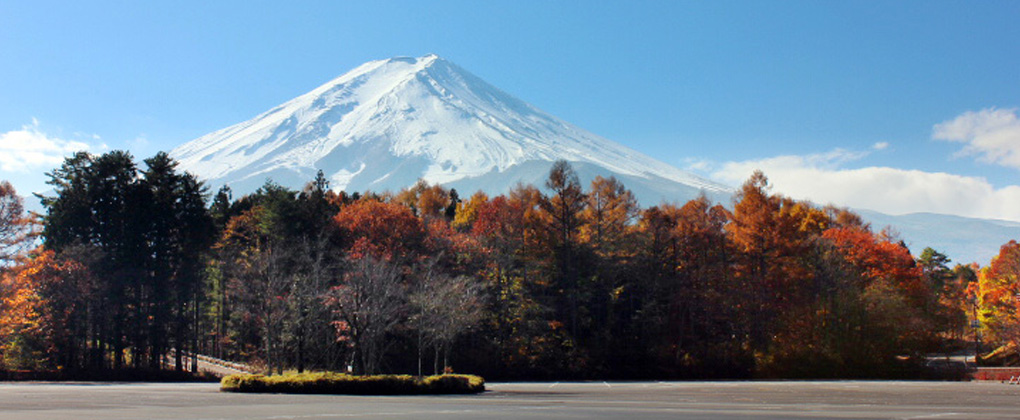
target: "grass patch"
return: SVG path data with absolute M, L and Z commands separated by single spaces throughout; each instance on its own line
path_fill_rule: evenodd
M 418 377 L 407 375 L 388 375 L 358 376 L 328 372 L 290 374 L 271 376 L 245 374 L 225 376 L 221 381 L 221 391 L 228 392 L 259 393 L 324 394 L 376 395 L 468 394 L 485 392 L 484 379 L 473 375 L 440 375 L 424 377 Z

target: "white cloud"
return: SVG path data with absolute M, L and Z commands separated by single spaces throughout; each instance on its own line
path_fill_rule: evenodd
M 872 149 L 878 151 L 885 150 L 891 145 L 887 142 L 878 142 L 872 145 Z
M 147 153 L 145 153 L 150 147 L 151 143 L 143 133 L 134 139 L 127 142 L 128 148 L 134 152 L 144 155 Z
M 936 124 L 933 129 L 933 139 L 964 143 L 964 148 L 958 153 L 965 156 L 977 156 L 980 161 L 1020 169 L 1020 119 L 1017 115 L 1017 109 L 1002 109 L 988 108 L 977 112 L 969 111 L 962 114 L 951 120 Z
M 0 179 L 5 179 L 14 184 L 18 192 L 24 195 L 34 192 L 42 192 L 47 190 L 44 173 L 60 165 L 65 157 L 79 151 L 99 152 L 107 149 L 106 145 L 98 142 L 99 138 L 95 135 L 75 134 L 75 140 L 64 139 L 41 131 L 39 120 L 33 118 L 32 123 L 15 130 L 0 133 Z
M 700 172 L 705 172 L 711 170 L 713 163 L 710 161 L 705 159 L 688 158 L 684 159 L 684 168 L 689 171 Z
M 42 168 L 48 170 L 60 164 L 65 157 L 77 151 L 103 149 L 105 145 L 92 145 L 78 140 L 68 140 L 52 137 L 40 131 L 38 119 L 33 118 L 32 124 L 23 126 L 20 130 L 16 130 L 0 133 L 0 171 L 6 172 L 25 173 Z
M 866 156 L 868 152 L 855 152 L 838 149 L 828 153 L 803 156 L 781 156 L 758 160 L 725 163 L 712 174 L 714 178 L 735 185 L 740 185 L 757 169 L 762 170 L 769 179 L 774 191 L 794 198 L 808 200 L 820 204 L 832 204 L 879 211 L 891 214 L 902 214 L 918 212 L 930 212 L 982 218 L 990 218 L 1020 221 L 1020 186 L 996 188 L 983 178 L 882 167 L 868 167 L 856 169 L 844 169 L 840 165 Z

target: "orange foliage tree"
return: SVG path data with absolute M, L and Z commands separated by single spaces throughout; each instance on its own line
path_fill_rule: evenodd
M 411 260 L 422 250 L 425 238 L 424 226 L 421 220 L 414 216 L 409 208 L 395 203 L 390 203 L 367 199 L 362 199 L 342 208 L 334 219 L 343 236 L 351 245 L 354 256 L 370 255 L 384 259 Z
M 908 249 L 885 233 L 875 234 L 863 226 L 828 228 L 822 236 L 832 243 L 836 251 L 850 266 L 854 291 L 859 291 L 858 302 L 863 305 L 858 328 L 847 333 L 862 340 L 855 346 L 871 349 L 873 358 L 889 357 L 893 354 L 916 355 L 930 348 L 935 338 L 934 316 L 930 309 L 930 291 L 924 281 L 921 267 L 916 264 Z M 853 331 L 864 331 L 868 337 L 862 337 L 852 334 Z
M 552 287 L 548 268 L 556 263 L 551 259 L 547 214 L 540 207 L 543 196 L 535 187 L 518 184 L 505 196 L 498 196 L 480 205 L 472 233 L 481 242 L 487 262 L 482 272 L 493 295 L 490 323 L 494 331 L 494 340 L 499 351 L 499 361 L 502 372 L 512 375 L 516 372 L 535 372 L 564 371 L 571 361 L 566 355 L 572 345 L 562 329 L 563 323 L 555 318 Z
M 691 375 L 709 375 L 702 368 L 709 369 L 730 370 L 736 363 L 734 357 L 739 351 L 740 342 L 731 337 L 740 332 L 732 327 L 739 322 L 736 309 L 743 303 L 736 298 L 731 275 L 733 249 L 726 230 L 731 214 L 720 205 L 714 205 L 704 196 L 678 207 L 669 203 L 653 207 L 644 212 L 639 224 L 643 239 L 644 259 L 648 264 L 648 280 L 630 285 L 635 289 L 638 301 L 643 301 L 641 313 L 654 343 L 656 362 L 664 367 Z
M 1014 240 L 1001 247 L 998 255 L 993 258 L 989 266 L 979 272 L 979 277 L 977 287 L 977 302 L 979 310 L 978 316 L 985 334 L 987 338 L 1001 345 L 1005 344 L 1020 345 L 1020 243 Z
M 758 351 L 766 351 L 771 339 L 782 326 L 778 317 L 793 308 L 802 306 L 805 302 L 810 271 L 804 266 L 802 259 L 808 249 L 810 231 L 801 228 L 809 225 L 802 216 L 812 214 L 804 211 L 795 201 L 771 193 L 767 178 L 757 170 L 738 192 L 732 215 L 732 222 L 726 225 L 735 249 L 735 276 L 739 284 L 738 290 L 742 291 L 742 308 L 746 313 L 745 318 L 749 321 L 746 332 L 752 348 Z
M 627 245 L 626 234 L 638 214 L 638 205 L 634 194 L 614 177 L 606 178 L 598 176 L 590 184 L 590 191 L 587 195 L 587 206 L 581 211 L 580 216 L 582 224 L 579 231 L 580 241 L 587 243 L 602 257 L 613 256 Z
M 833 242 L 849 263 L 860 270 L 865 288 L 877 281 L 885 281 L 901 293 L 917 307 L 923 307 L 927 291 L 923 281 L 921 267 L 917 265 L 907 248 L 882 234 L 876 235 L 862 227 L 839 227 L 824 231 L 823 237 Z
M 36 369 L 42 366 L 43 359 L 41 342 L 42 324 L 41 320 L 43 303 L 39 292 L 38 275 L 39 267 L 43 262 L 38 260 L 34 262 L 29 262 L 12 270 L 0 271 L 0 368 L 15 369 Z
M 5 364 L 9 367 L 30 369 L 51 368 L 73 370 L 102 363 L 97 357 L 103 349 L 99 338 L 102 325 L 96 306 L 101 287 L 86 266 L 89 252 L 83 249 L 76 249 L 66 253 L 67 258 L 58 259 L 53 251 L 38 249 L 17 267 L 4 275 L 0 303 L 3 307 L 0 323 L 0 336 L 4 337 Z

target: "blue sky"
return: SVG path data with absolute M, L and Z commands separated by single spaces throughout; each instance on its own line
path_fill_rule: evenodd
M 254 116 L 305 92 L 369 60 L 436 53 L 510 93 L 572 123 L 680 167 L 736 186 L 754 168 L 764 168 L 778 191 L 797 197 L 898 213 L 923 211 L 1020 220 L 1020 121 L 1020 2 L 880 1 L 802 2 L 564 1 L 186 2 L 0 2 L 0 179 L 9 179 L 23 192 L 42 188 L 42 173 L 72 149 L 128 149 L 141 158 Z

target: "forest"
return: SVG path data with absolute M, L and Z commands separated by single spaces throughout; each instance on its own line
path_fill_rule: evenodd
M 926 353 L 972 348 L 979 339 L 984 351 L 1011 347 L 1020 339 L 1020 245 L 1011 241 L 987 267 L 956 265 L 931 247 L 915 257 L 890 229 L 877 231 L 848 209 L 821 207 L 772 193 L 767 177 L 758 171 L 740 187 L 732 204 L 713 203 L 705 198 L 641 208 L 631 192 L 615 178 L 597 178 L 584 187 L 567 161 L 556 162 L 543 185 L 518 185 L 506 194 L 490 197 L 480 191 L 463 198 L 457 191 L 422 182 L 398 192 L 334 192 L 321 172 L 298 192 L 267 181 L 256 193 L 234 198 L 227 186 L 213 193 L 163 152 L 139 163 L 125 151 L 102 154 L 77 153 L 47 175 L 55 194 L 42 198 L 44 214 L 25 214 L 22 200 L 7 181 L 0 183 L 0 369 L 57 372 L 73 375 L 125 370 L 149 372 L 183 369 L 181 350 L 247 364 L 269 374 L 290 371 L 348 371 L 359 374 L 461 372 L 482 375 L 489 379 L 871 378 L 916 376 Z

